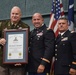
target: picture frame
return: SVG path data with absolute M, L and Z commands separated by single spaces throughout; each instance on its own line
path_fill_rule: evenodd
M 4 45 L 3 52 L 3 64 L 16 64 L 17 63 L 24 64 L 28 63 L 28 28 L 23 28 L 25 29 L 8 29 L 4 30 L 4 37 L 6 41 L 6 44 Z

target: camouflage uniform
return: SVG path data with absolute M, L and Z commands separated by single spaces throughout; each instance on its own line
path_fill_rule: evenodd
M 16 67 L 18 66 L 10 65 L 4 65 L 2 61 L 3 61 L 3 47 L 4 46 L 0 45 L 0 74 L 2 75 L 10 75 L 8 74 L 13 75 L 24 75 L 25 69 L 24 70 L 24 65 L 20 66 Z M 6 20 L 2 22 L 0 22 L 0 38 L 3 38 L 4 36 L 4 29 L 15 29 L 24 28 L 28 28 L 29 30 L 29 26 L 21 21 L 19 21 L 19 23 L 15 25 L 12 25 L 10 21 L 11 20 Z M 6 41 L 7 41 L 7 40 L 6 39 Z M 2 71 L 2 74 L 1 73 Z M 3 74 L 3 73 L 4 73 L 5 74 Z

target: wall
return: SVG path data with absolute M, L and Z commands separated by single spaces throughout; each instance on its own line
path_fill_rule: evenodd
M 1 0 L 0 3 L 0 20 L 3 20 L 11 18 L 10 17 L 10 11 L 12 7 L 16 5 L 20 7 L 22 11 L 22 20 L 28 24 L 30 27 L 32 31 L 33 28 L 33 24 L 32 26 L 31 19 L 32 16 L 35 12 L 39 12 L 43 15 L 46 25 L 47 23 L 47 27 L 49 25 L 50 15 L 52 4 L 52 0 L 7 0 L 9 1 L 5 0 Z M 65 13 L 66 17 L 68 13 L 68 0 L 61 0 L 63 1 L 63 5 Z M 76 5 L 74 6 L 74 12 L 75 10 L 74 15 L 75 21 L 76 21 Z M 76 4 L 76 1 L 76 0 L 74 0 L 74 4 Z M 76 22 L 75 22 L 75 26 L 76 26 Z

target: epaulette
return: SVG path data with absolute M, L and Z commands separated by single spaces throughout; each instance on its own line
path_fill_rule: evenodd
M 76 32 L 72 30 L 71 33 L 72 33 Z

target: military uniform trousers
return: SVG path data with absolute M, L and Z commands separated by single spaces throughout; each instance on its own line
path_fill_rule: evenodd
M 10 74 L 8 75 L 27 75 L 25 73 L 25 69 L 23 68 L 10 68 L 9 71 Z
M 0 66 L 0 75 L 9 75 L 8 72 L 8 68 L 7 68 Z

